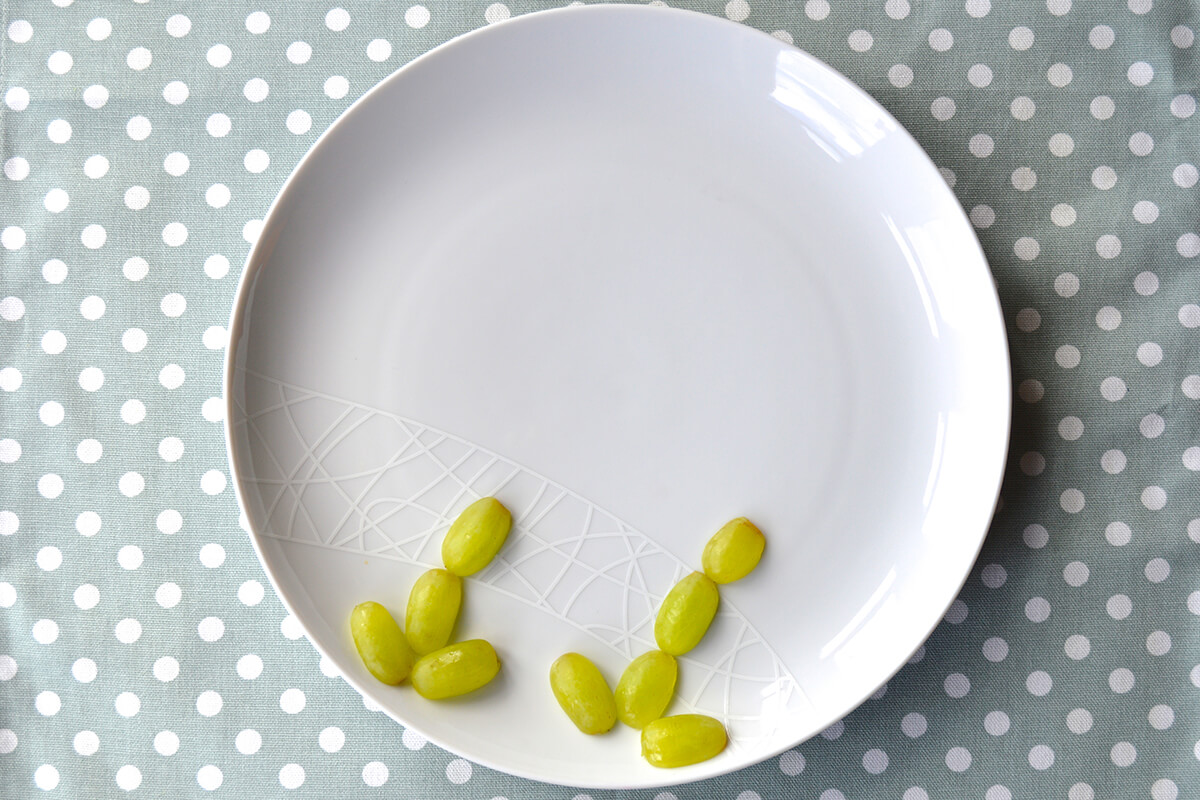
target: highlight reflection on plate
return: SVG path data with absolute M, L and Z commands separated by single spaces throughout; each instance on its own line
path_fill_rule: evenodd
M 851 710 L 899 668 L 941 617 L 969 571 L 991 518 L 1007 446 L 1010 388 L 1003 323 L 987 266 L 958 204 L 913 139 L 871 99 L 822 63 L 757 31 L 711 17 L 667 9 L 605 6 L 537 13 L 466 35 L 409 64 L 356 103 L 303 160 L 270 211 L 243 278 L 233 321 L 227 373 L 228 433 L 233 470 L 256 548 L 277 590 L 316 646 L 389 715 L 466 758 L 518 775 L 579 787 L 649 787 L 697 779 L 749 765 L 811 736 Z M 751 517 L 769 537 L 765 560 L 749 578 L 722 588 L 722 611 L 702 645 L 682 659 L 679 690 L 669 713 L 700 711 L 726 722 L 732 746 L 712 761 L 672 772 L 642 762 L 635 730 L 583 737 L 556 707 L 546 674 L 556 656 L 574 649 L 596 660 L 613 684 L 630 659 L 653 646 L 653 614 L 675 580 L 697 567 L 704 542 L 727 518 Z M 359 664 L 346 628 L 354 604 L 374 598 L 401 615 L 412 580 L 440 562 L 440 538 L 460 509 L 492 493 L 514 511 L 515 528 L 496 562 L 468 581 L 458 638 L 488 638 L 504 660 L 500 678 L 477 695 L 441 705 L 374 681 Z

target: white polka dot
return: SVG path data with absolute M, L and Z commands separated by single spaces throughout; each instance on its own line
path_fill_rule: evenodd
M 98 533 L 102 526 L 102 521 L 99 515 L 93 511 L 86 511 L 79 514 L 75 522 L 76 529 L 79 534 L 86 537 L 90 537 Z
M 237 595 L 240 602 L 248 606 L 253 606 L 258 604 L 263 598 L 265 593 L 264 588 L 259 581 L 251 579 L 241 584 L 238 590 Z
M 1031 767 L 1042 772 L 1053 765 L 1055 758 L 1055 753 L 1051 748 L 1045 745 L 1036 745 L 1029 751 L 1028 760 Z
M 1156 486 L 1151 486 L 1144 488 L 1141 494 L 1141 503 L 1148 509 L 1154 511 L 1161 510 L 1165 505 L 1167 501 L 1167 496 L 1165 491 L 1162 487 Z
M 1158 656 L 1166 654 L 1171 648 L 1172 644 L 1171 637 L 1165 631 L 1154 631 L 1146 638 L 1146 648 L 1151 655 Z
M 349 90 L 349 85 L 348 80 L 344 77 L 339 75 L 335 75 L 328 78 L 325 82 L 323 88 L 324 93 L 332 99 L 341 99 L 345 97 Z
M 53 716 L 58 713 L 62 705 L 61 699 L 57 693 L 47 690 L 39 693 L 35 698 L 35 709 L 41 716 Z
M 411 6 L 408 11 L 404 12 L 404 24 L 416 29 L 425 28 L 426 25 L 430 24 L 430 10 L 424 6 Z
M 1081 660 L 1085 658 L 1090 654 L 1091 648 L 1090 640 L 1086 637 L 1077 634 L 1069 637 L 1065 640 L 1064 647 L 1064 651 L 1067 656 L 1073 660 Z
M 936 51 L 940 52 L 944 52 L 952 48 L 954 39 L 953 35 L 948 29 L 942 28 L 938 28 L 931 31 L 928 37 L 929 46 Z
M 1018 395 L 1024 402 L 1031 403 L 1039 402 L 1044 397 L 1044 387 L 1040 382 L 1035 379 L 1026 379 L 1019 384 L 1018 389 Z
M 1068 441 L 1074 441 L 1078 439 L 1082 436 L 1084 429 L 1083 421 L 1073 415 L 1062 418 L 1058 426 L 1059 435 L 1064 439 Z
M 130 399 L 123 404 L 120 413 L 122 420 L 128 424 L 135 425 L 141 422 L 146 417 L 146 409 L 143 403 L 137 399 Z
M 106 310 L 106 304 L 104 300 L 97 296 L 93 295 L 85 298 L 81 301 L 79 309 L 81 316 L 90 321 L 94 321 L 103 316 Z
M 124 332 L 121 339 L 123 348 L 128 352 L 135 353 L 142 351 L 147 345 L 148 341 L 148 337 L 144 330 L 137 328 L 130 328 Z
M 1129 670 L 1125 668 L 1119 668 L 1111 672 L 1109 676 L 1108 681 L 1110 688 L 1114 693 L 1123 694 L 1131 690 L 1135 682 L 1134 674 Z
M 226 44 L 215 44 L 207 50 L 206 58 L 209 64 L 216 68 L 222 68 L 230 63 L 232 56 L 232 51 Z
M 257 11 L 248 15 L 245 20 L 245 27 L 251 33 L 256 35 L 264 33 L 269 29 L 271 22 L 269 15 L 265 12 L 261 11 Z
M 1148 62 L 1140 61 L 1131 65 L 1127 71 L 1127 77 L 1130 83 L 1136 86 L 1144 86 L 1152 80 L 1154 75 L 1154 69 Z
M 1196 110 L 1196 101 L 1194 96 L 1189 94 L 1181 94 L 1173 98 L 1170 104 L 1171 113 L 1176 117 L 1182 119 L 1187 119 L 1194 115 Z
M 865 52 L 871 49 L 874 42 L 874 38 L 870 32 L 862 29 L 852 31 L 848 38 L 848 46 L 853 50 L 857 52 Z
M 1038 329 L 1041 324 L 1041 315 L 1036 309 L 1030 308 L 1026 308 L 1019 311 L 1015 317 L 1015 322 L 1019 330 L 1026 332 L 1032 332 Z
M 94 155 L 85 160 L 84 166 L 84 172 L 87 177 L 94 180 L 101 178 L 109 172 L 110 164 L 108 159 L 101 155 Z
M 968 69 L 968 81 L 974 86 L 978 88 L 985 88 L 992 83 L 994 76 L 992 69 L 986 65 L 982 64 L 975 64 Z
M 126 129 L 127 135 L 132 139 L 136 141 L 141 141 L 146 139 L 150 134 L 152 130 L 152 125 L 148 118 L 141 116 L 134 116 L 127 122 Z
M 28 21 L 21 19 L 11 21 L 8 27 L 8 35 L 11 41 L 20 44 L 26 43 L 31 39 L 33 32 L 32 26 Z
M 118 482 L 118 489 L 123 496 L 132 498 L 140 494 L 145 489 L 145 479 L 140 473 L 133 471 L 123 473 Z
M 1047 80 L 1053 85 L 1059 88 L 1062 88 L 1070 84 L 1073 79 L 1073 71 L 1070 66 L 1063 63 L 1056 63 L 1049 68 L 1047 72 Z
M 1074 151 L 1075 145 L 1074 140 L 1068 134 L 1062 133 L 1056 133 L 1048 140 L 1048 148 L 1052 154 L 1058 157 L 1067 157 Z
M 311 115 L 302 109 L 298 109 L 290 112 L 286 120 L 286 125 L 289 131 L 296 135 L 301 135 L 308 132 L 311 128 L 312 122 Z
M 244 240 L 251 244 L 255 243 L 260 235 L 264 225 L 264 221 L 259 219 L 253 219 L 248 221 L 243 225 L 242 234 Z
M 1076 367 L 1080 363 L 1081 357 L 1080 351 L 1075 347 L 1071 345 L 1064 345 L 1057 348 L 1055 355 L 1055 359 L 1059 366 L 1069 369 Z
M 235 747 L 242 755 L 252 755 L 256 753 L 260 750 L 262 743 L 262 737 L 256 730 L 250 729 L 244 729 L 238 733 L 235 739 Z
M 1023 454 L 1020 463 L 1020 467 L 1023 473 L 1032 476 L 1040 475 L 1044 470 L 1046 465 L 1046 461 L 1043 455 L 1037 452 L 1032 451 Z
M 1115 104 L 1111 98 L 1107 96 L 1098 96 L 1091 101 L 1089 108 L 1091 114 L 1095 119 L 1103 121 L 1112 117 L 1115 112 Z
M 1133 217 L 1140 223 L 1145 224 L 1151 224 L 1159 217 L 1159 207 L 1154 203 L 1150 201 L 1139 201 L 1134 206 L 1132 210 Z
M 1194 233 L 1185 233 L 1177 239 L 1176 246 L 1177 252 L 1182 256 L 1186 258 L 1193 258 L 1200 254 L 1200 236 Z
M 115 778 L 117 785 L 123 790 L 128 792 L 137 789 L 140 785 L 142 781 L 142 776 L 140 771 L 136 766 L 127 764 L 118 769 Z
M 1040 623 L 1046 620 L 1050 615 L 1051 611 L 1050 604 L 1044 598 L 1036 597 L 1029 600 L 1025 606 L 1025 615 L 1031 622 Z
M 952 673 L 944 680 L 944 690 L 947 695 L 953 698 L 960 698 L 969 693 L 970 687 L 970 681 L 967 676 L 961 673 Z
M 206 642 L 213 642 L 217 641 L 223 637 L 225 630 L 224 622 L 219 617 L 206 617 L 200 621 L 197 627 L 197 632 L 200 638 Z
M 285 713 L 292 714 L 296 714 L 302 711 L 306 704 L 306 698 L 304 693 L 300 690 L 296 688 L 290 688 L 283 692 L 279 701 L 280 707 Z
M 1155 781 L 1151 787 L 1151 796 L 1152 800 L 1177 800 L 1178 796 L 1178 786 L 1172 779 L 1163 778 Z
M 991 637 L 984 642 L 982 652 L 985 658 L 992 662 L 999 662 L 1007 658 L 1009 651 L 1009 646 L 1005 640 L 999 637 Z
M 369 59 L 376 62 L 386 61 L 392 54 L 393 48 L 391 43 L 384 39 L 375 39 L 368 44 L 366 52 Z M 731 4 L 741 2 L 744 4 L 744 0 L 732 0 Z
M 1114 546 L 1123 546 L 1129 543 L 1132 537 L 1132 532 L 1130 528 L 1125 522 L 1115 521 L 1106 525 L 1105 534 L 1106 538 L 1109 543 Z
M 174 14 L 166 20 L 165 27 L 168 34 L 175 38 L 181 38 L 185 36 L 190 32 L 192 24 L 190 19 L 186 16 L 181 14 Z
M 1115 172 L 1111 167 L 1105 166 L 1101 166 L 1093 170 L 1091 179 L 1093 184 L 1097 189 L 1104 190 L 1110 189 L 1117 183 L 1117 176 Z
M 1024 543 L 1029 547 L 1033 549 L 1041 549 L 1049 542 L 1049 534 L 1047 530 L 1044 526 L 1037 524 L 1031 524 L 1023 529 L 1022 535 Z
M 834 741 L 841 737 L 845 730 L 845 726 L 844 721 L 838 720 L 830 725 L 818 734 L 823 738 L 829 741 Z
M 246 82 L 243 89 L 243 93 L 247 100 L 253 103 L 257 103 L 265 100 L 269 93 L 269 87 L 266 81 L 261 78 L 255 77 Z
M 246 654 L 239 659 L 236 666 L 237 673 L 242 678 L 246 680 L 253 680 L 260 676 L 263 670 L 263 661 L 257 654 Z
M 796 776 L 803 772 L 806 765 L 806 761 L 803 755 L 797 750 L 789 750 L 781 755 L 779 759 L 779 768 L 782 773 L 789 776 Z M 659 800 L 658 795 L 654 800 Z
M 945 121 L 953 117 L 956 112 L 956 105 L 953 99 L 945 96 L 934 99 L 930 107 L 932 116 L 938 120 Z
M 44 791 L 50 791 L 54 789 L 58 786 L 60 779 L 59 773 L 53 765 L 43 764 L 38 767 L 34 772 L 34 781 L 36 786 Z M 15 743 L 15 734 L 13 734 L 13 740 Z
M 232 126 L 230 117 L 223 113 L 214 113 L 207 118 L 206 125 L 206 130 L 212 136 L 218 138 L 223 137 L 229 133 Z
M 1111 449 L 1102 454 L 1100 462 L 1103 470 L 1109 474 L 1119 474 L 1124 470 L 1127 464 L 1127 459 L 1125 455 L 1121 450 L 1115 449 Z
M 968 143 L 968 148 L 974 157 L 983 158 L 990 156 L 994 150 L 995 144 L 993 138 L 985 134 L 978 134 L 972 136 Z
M 447 764 L 445 772 L 448 780 L 452 783 L 458 785 L 466 783 L 472 776 L 472 767 L 470 763 L 462 759 L 455 759 Z
M 1200 375 L 1189 375 L 1182 380 L 1181 385 L 1181 390 L 1185 395 L 1191 399 L 1200 399 Z
M 152 55 L 151 51 L 144 47 L 138 47 L 129 51 L 126 60 L 127 64 L 131 69 L 140 71 L 146 69 L 150 64 L 152 60 Z
M 1137 358 L 1144 366 L 1151 367 L 1155 366 L 1161 362 L 1163 357 L 1163 350 L 1159 344 L 1152 342 L 1146 342 L 1139 346 L 1137 350 Z
M 826 0 L 807 0 L 805 7 L 805 13 L 812 21 L 820 21 L 829 16 L 831 9 L 829 2 Z
M 293 763 L 285 764 L 280 770 L 279 775 L 279 781 L 282 786 L 287 789 L 294 789 L 302 785 L 305 779 L 305 771 L 299 764 Z
M 77 607 L 83 610 L 89 610 L 95 607 L 99 603 L 100 595 L 98 588 L 92 584 L 81 584 L 74 592 L 73 599 Z
M 51 355 L 56 355 L 62 353 L 68 344 L 65 336 L 61 331 L 53 330 L 46 332 L 43 336 L 41 342 L 41 346 L 44 352 Z
M 174 755 L 178 750 L 180 742 L 178 736 L 171 731 L 165 730 L 156 734 L 153 741 L 154 748 L 160 755 L 167 756 Z
M 1154 149 L 1154 143 L 1153 139 L 1147 132 L 1137 132 L 1130 137 L 1129 144 L 1129 149 L 1134 155 L 1141 156 L 1146 156 Z
M 6 160 L 3 167 L 5 176 L 10 180 L 19 181 L 24 179 L 29 175 L 30 169 L 30 165 L 28 161 L 22 157 L 15 156 Z
M 173 390 L 179 388 L 185 380 L 185 374 L 183 369 L 177 364 L 168 364 L 161 369 L 159 375 L 159 381 L 161 385 L 169 390 Z
M 85 730 L 77 733 L 73 740 L 73 748 L 79 755 L 87 757 L 93 755 L 98 751 L 100 744 L 99 738 L 93 731 Z
M 973 225 L 978 228 L 983 229 L 989 228 L 995 223 L 996 217 L 994 209 L 990 206 L 981 204 L 973 207 L 969 212 L 969 216 Z
M 966 748 L 960 747 L 953 747 L 946 753 L 945 762 L 948 768 L 954 772 L 962 772 L 969 768 L 972 761 L 972 757 L 970 753 Z
M 227 479 L 223 472 L 216 470 L 209 470 L 202 476 L 200 485 L 202 490 L 209 495 L 215 495 L 221 493 L 226 487 Z
M 223 700 L 220 694 L 211 690 L 206 690 L 197 697 L 196 704 L 197 712 L 206 717 L 214 716 L 221 711 L 223 704 Z
M 55 499 L 61 494 L 64 489 L 64 482 L 60 475 L 49 473 L 40 477 L 37 483 L 37 487 L 39 494 L 48 499 Z
M 1021 51 L 1028 50 L 1033 44 L 1035 40 L 1035 35 L 1032 29 L 1025 26 L 1019 26 L 1012 29 L 1009 34 L 1008 39 L 1009 44 L 1014 50 Z
M 1200 170 L 1195 166 L 1188 163 L 1178 165 L 1172 172 L 1173 181 L 1181 188 L 1190 188 L 1195 185 L 1200 178 Z
M 1065 582 L 1074 587 L 1082 586 L 1089 578 L 1090 574 L 1090 570 L 1085 563 L 1078 561 L 1073 561 L 1066 566 L 1063 571 L 1063 578 Z
M 1186 26 L 1178 25 L 1171 29 L 1171 39 L 1173 44 L 1177 47 L 1184 49 L 1191 47 L 1194 40 L 1194 33 L 1192 29 Z
M 1081 512 L 1085 504 L 1085 499 L 1083 494 L 1080 490 L 1072 488 L 1063 491 L 1060 497 L 1060 504 L 1064 511 L 1068 513 L 1076 513 Z
M 197 771 L 196 778 L 197 782 L 201 788 L 207 791 L 213 791 L 219 788 L 223 781 L 223 773 L 217 766 L 209 764 L 202 767 Z
M 959 599 L 955 599 L 951 604 L 944 616 L 945 621 L 950 624 L 956 625 L 962 623 L 967 617 L 969 613 L 969 609 L 963 601 Z
M 84 102 L 89 108 L 96 109 L 100 109 L 106 104 L 110 96 L 109 90 L 103 85 L 96 84 L 88 87 L 82 92 L 82 98 Z
M 225 184 L 218 183 L 212 185 L 206 190 L 205 197 L 206 203 L 213 208 L 222 208 L 230 203 L 231 197 L 231 193 L 229 189 Z
M 23 111 L 27 108 L 30 101 L 30 93 L 24 87 L 12 87 L 5 93 L 5 103 L 12 111 Z
M 120 716 L 128 718 L 132 717 L 138 714 L 140 710 L 141 704 L 140 698 L 132 692 L 125 691 L 117 695 L 114 701 L 114 707 L 116 711 Z
M 1024 96 L 1019 96 L 1012 101 L 1010 105 L 1010 113 L 1014 118 L 1022 121 L 1026 121 L 1034 116 L 1036 109 L 1036 105 L 1032 99 Z
M 1104 398 L 1111 402 L 1116 402 L 1120 400 L 1125 396 L 1127 389 L 1125 382 L 1120 378 L 1115 376 L 1111 376 L 1101 381 L 1101 393 Z
M 177 584 L 168 582 L 162 584 L 156 589 L 155 596 L 156 603 L 163 608 L 172 608 L 180 602 L 182 593 L 180 588 Z
M 862 758 L 862 764 L 865 771 L 871 774 L 876 775 L 883 773 L 887 768 L 889 762 L 889 758 L 886 752 L 880 749 L 876 748 L 867 751 Z M 756 792 L 743 792 L 739 797 L 749 794 L 753 794 L 755 799 L 760 797 Z
M 186 101 L 190 94 L 189 89 L 186 84 L 181 81 L 172 81 L 165 85 L 163 91 L 164 100 L 171 105 L 180 105 Z
M 31 633 L 34 640 L 40 644 L 50 644 L 57 640 L 59 633 L 59 626 L 54 620 L 48 619 L 40 619 L 31 627 Z
M 1148 715 L 1148 720 L 1152 728 L 1159 730 L 1164 730 L 1168 729 L 1173 725 L 1175 718 L 1175 714 L 1173 708 L 1164 704 L 1153 706 Z
M 318 742 L 320 747 L 325 751 L 331 753 L 340 751 L 345 742 L 345 734 L 340 728 L 333 726 L 323 729 L 318 736 Z M 405 729 L 402 739 L 408 747 L 407 735 L 409 730 Z M 410 747 L 408 749 L 420 749 Z
M 60 549 L 52 545 L 48 545 L 40 549 L 37 554 L 35 559 L 38 567 L 44 571 L 54 571 L 63 563 L 63 556 Z
M 325 25 L 331 30 L 337 32 L 344 30 L 350 23 L 350 15 L 344 8 L 333 8 L 325 15 Z
M 153 666 L 153 673 L 155 678 L 161 682 L 169 682 L 173 680 L 179 675 L 180 669 L 179 662 L 174 658 L 170 656 L 163 656 L 156 660 Z
M 1019 167 L 1011 174 L 1011 182 L 1014 188 L 1020 191 L 1029 191 L 1036 185 L 1037 179 L 1036 173 L 1031 169 L 1027 167 Z
M 1119 767 L 1126 767 L 1133 763 L 1136 759 L 1137 755 L 1136 749 L 1130 742 L 1118 742 L 1111 750 L 1110 755 L 1112 762 Z
M 1081 735 L 1089 731 L 1093 725 L 1093 716 L 1088 710 L 1081 708 L 1076 708 L 1069 712 L 1066 717 L 1066 723 L 1069 730 L 1077 735 Z
M 1113 29 L 1106 25 L 1097 25 L 1090 30 L 1089 35 L 1089 42 L 1095 49 L 1102 50 L 1107 50 L 1115 41 L 1115 33 Z

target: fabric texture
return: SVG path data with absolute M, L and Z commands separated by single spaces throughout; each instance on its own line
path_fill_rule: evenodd
M 0 49 L 0 493 L 0 797 L 142 796 L 572 798 L 581 792 L 514 779 L 447 754 L 368 707 L 308 645 L 269 587 L 241 525 L 226 466 L 220 395 L 227 320 L 239 272 L 270 201 L 304 152 L 353 100 L 405 62 L 460 33 L 555 3 L 428 2 L 416 5 L 348 0 L 230 3 L 4 0 Z M 865 88 L 905 124 L 939 166 L 975 225 L 998 283 L 1012 350 L 1016 398 L 1012 445 L 1002 502 L 979 561 L 950 613 L 910 663 L 862 707 L 798 748 L 738 773 L 665 791 L 583 793 L 595 797 L 820 798 L 1154 798 L 1190 797 L 1200 783 L 1200 635 L 1200 304 L 1196 32 L 1200 4 L 1189 0 L 875 0 L 734 0 L 678 4 L 764 30 L 821 58 Z

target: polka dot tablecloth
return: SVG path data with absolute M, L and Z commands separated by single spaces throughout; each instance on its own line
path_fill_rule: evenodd
M 587 798 L 574 790 L 515 780 L 441 751 L 364 704 L 305 640 L 270 590 L 239 522 L 222 443 L 221 362 L 235 281 L 269 202 L 300 157 L 349 103 L 398 66 L 454 35 L 554 3 L 291 1 L 204 4 L 158 0 L 5 0 L 0 60 L 0 797 L 105 796 Z M 973 221 L 998 281 L 1012 349 L 1017 410 L 1003 501 L 978 564 L 945 619 L 910 664 L 860 708 L 807 743 L 755 767 L 703 783 L 621 797 L 766 799 L 927 798 L 1191 798 L 1200 783 L 1200 235 L 1197 31 L 1200 4 L 1186 0 L 694 0 L 686 6 L 758 28 L 810 51 L 853 78 L 904 122 L 936 161 Z

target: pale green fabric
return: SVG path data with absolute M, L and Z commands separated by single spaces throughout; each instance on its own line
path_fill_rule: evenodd
M 553 3 L 400 3 L 348 0 L 233 3 L 5 0 L 0 60 L 0 158 L 0 667 L 0 797 L 146 796 L 305 797 L 573 798 L 575 790 L 529 783 L 457 759 L 369 709 L 296 632 L 255 560 L 228 485 L 218 398 L 227 317 L 240 267 L 268 204 L 300 156 L 351 101 L 403 63 L 460 32 Z M 778 759 L 707 783 L 620 796 L 758 798 L 1155 798 L 1192 797 L 1199 785 L 1200 585 L 1200 292 L 1196 104 L 1199 4 L 1185 0 L 792 0 L 681 3 L 763 29 L 814 53 L 866 88 L 906 124 L 940 167 L 977 227 L 1004 301 L 1018 394 L 1004 503 L 962 596 L 912 664 L 843 722 Z

